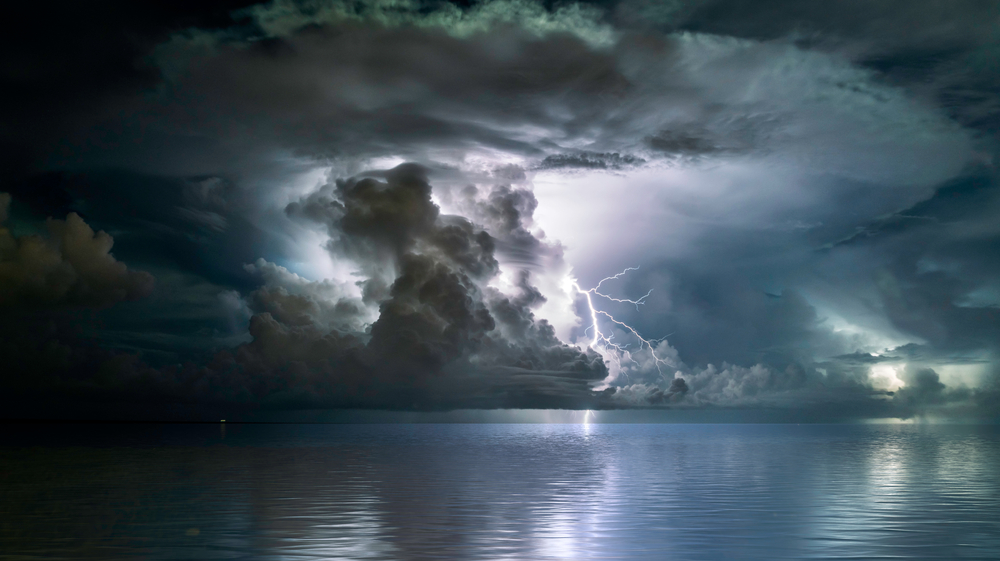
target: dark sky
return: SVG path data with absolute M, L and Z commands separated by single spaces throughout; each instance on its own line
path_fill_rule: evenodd
M 0 142 L 0 392 L 7 417 L 218 418 L 364 409 L 415 411 L 522 409 L 616 410 L 608 419 L 786 420 L 997 420 L 1000 395 L 1000 195 L 996 164 L 1000 110 L 1000 4 L 990 1 L 631 0 L 593 3 L 284 0 L 273 2 L 36 3 L 18 8 L 3 39 L 0 85 L 5 93 Z

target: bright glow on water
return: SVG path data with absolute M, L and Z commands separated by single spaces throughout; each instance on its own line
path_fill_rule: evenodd
M 0 550 L 11 559 L 72 558 L 95 559 L 700 559 L 998 559 L 1000 552 L 1000 432 L 996 427 L 893 425 L 602 425 L 586 414 L 582 423 L 561 425 L 287 425 L 8 426 L 0 450 Z

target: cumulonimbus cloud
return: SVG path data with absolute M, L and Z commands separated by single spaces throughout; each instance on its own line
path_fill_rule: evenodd
M 779 18 L 786 0 L 761 1 L 751 10 L 726 0 L 688 3 L 622 2 L 607 13 L 592 5 L 561 4 L 552 9 L 528 0 L 493 0 L 460 7 L 449 3 L 279 1 L 244 10 L 230 28 L 180 30 L 145 59 L 163 80 L 134 98 L 91 112 L 125 132 L 115 143 L 63 140 L 53 165 L 139 169 L 144 173 L 113 192 L 145 204 L 114 227 L 162 243 L 158 259 L 181 265 L 212 303 L 222 289 L 243 344 L 187 364 L 154 368 L 120 353 L 103 380 L 152 395 L 257 403 L 406 408 L 569 406 L 618 407 L 807 407 L 826 402 L 874 415 L 909 415 L 986 399 L 958 387 L 948 368 L 996 360 L 995 261 L 984 257 L 995 243 L 996 174 L 985 170 L 980 187 L 942 185 L 961 170 L 975 141 L 965 123 L 990 123 L 993 97 L 965 88 L 963 56 L 992 44 L 989 14 L 917 2 L 853 6 L 890 24 L 874 33 L 854 10 L 816 2 L 798 10 L 802 21 Z M 556 304 L 554 285 L 571 274 L 598 278 L 639 262 L 643 268 L 626 289 L 655 290 L 646 307 L 625 318 L 648 334 L 671 334 L 656 350 L 671 366 L 660 371 L 638 350 L 625 368 L 556 339 L 549 317 L 564 341 L 574 341 L 590 324 L 575 317 L 571 295 Z M 51 309 L 103 306 L 134 297 L 119 264 L 92 275 L 69 264 L 77 280 L 63 282 L 59 267 L 41 276 L 50 296 L 31 296 L 24 281 L 12 288 L 20 301 Z M 929 79 L 901 79 L 915 68 L 904 56 L 928 40 Z M 164 336 L 203 340 L 210 327 L 189 320 Z M 46 239 L 86 238 L 73 214 Z M 415 165 L 385 169 L 409 160 L 454 172 L 450 186 Z M 903 389 L 879 387 L 874 368 L 894 368 Z M 87 219 L 103 225 L 123 206 L 108 204 Z M 970 94 L 977 100 L 937 107 L 935 98 Z M 826 15 L 837 35 L 807 34 Z M 109 239 L 90 231 L 93 263 Z M 62 197 L 96 204 L 97 189 Z M 563 220 L 572 226 L 560 232 L 535 211 Z M 582 199 L 594 214 L 574 213 Z M 550 314 L 557 304 L 570 322 Z M 171 178 L 146 189 L 157 174 Z M 311 258 L 336 267 L 309 267 Z

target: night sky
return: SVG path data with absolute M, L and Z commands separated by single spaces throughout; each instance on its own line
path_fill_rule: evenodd
M 23 3 L 9 13 L 2 47 L 0 153 L 0 400 L 6 418 L 260 419 L 374 410 L 421 412 L 496 410 L 594 410 L 610 419 L 825 421 L 891 420 L 984 421 L 1000 416 L 1000 143 L 1000 4 L 994 1 L 625 0 L 594 2 L 364 0 L 278 1 L 261 4 L 222 2 Z

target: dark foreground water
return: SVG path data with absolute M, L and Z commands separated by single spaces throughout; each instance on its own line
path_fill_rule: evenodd
M 0 426 L 0 559 L 526 559 L 1000 559 L 1000 433 L 996 427 L 757 425 L 266 425 Z

